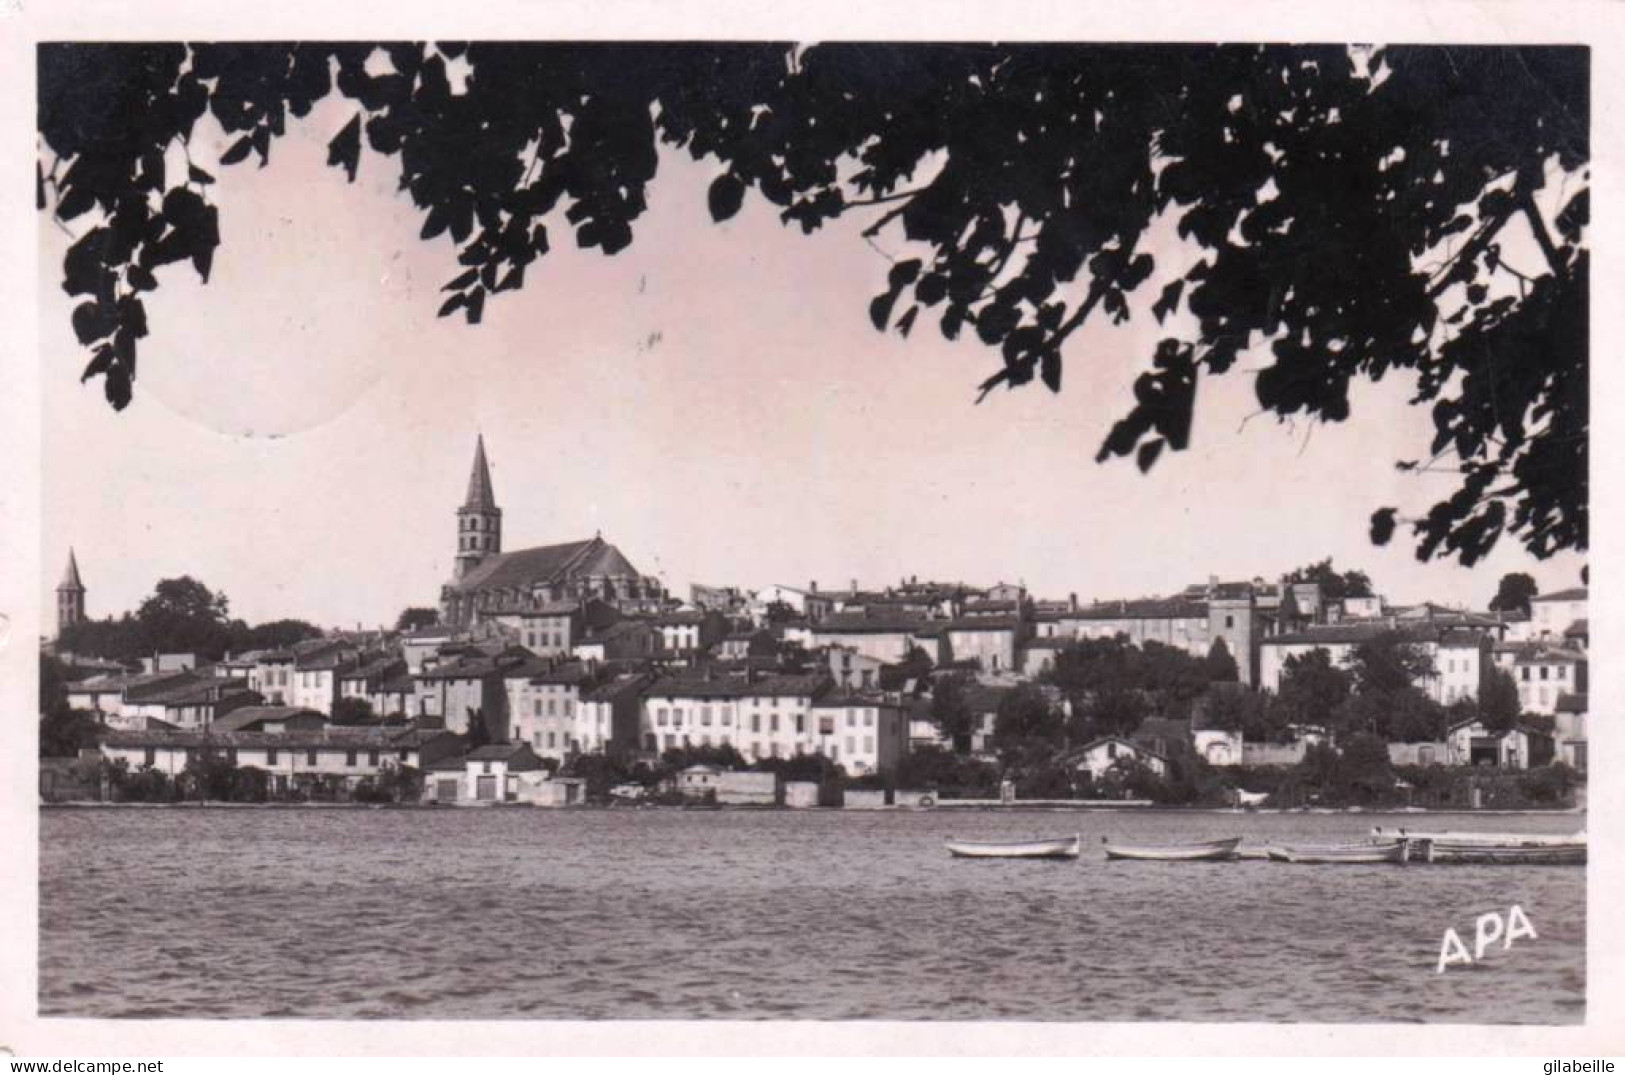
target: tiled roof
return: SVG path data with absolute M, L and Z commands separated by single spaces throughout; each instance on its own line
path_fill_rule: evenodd
M 1166 761 L 1164 756 L 1140 744 L 1119 736 L 1105 736 L 1093 740 L 1067 755 L 1066 760 L 1081 760 L 1082 756 L 1088 753 L 1098 746 L 1109 743 L 1116 743 L 1127 748 L 1133 752 Z
M 638 572 L 614 546 L 596 537 L 585 541 L 535 547 L 497 555 L 483 561 L 450 587 L 454 591 L 463 593 L 489 589 L 513 589 L 526 590 L 533 586 L 585 576 L 638 577 Z
M 888 699 L 883 695 L 872 692 L 850 691 L 836 689 L 813 702 L 813 708 L 882 707 L 900 708 L 899 704 Z
M 1167 599 L 1141 599 L 1100 602 L 1063 614 L 1060 618 L 1064 620 L 1083 620 L 1087 621 L 1133 619 L 1206 619 L 1208 615 L 1207 602 L 1182 598 Z
M 1290 632 L 1264 638 L 1262 645 L 1306 645 L 1357 644 L 1385 634 L 1393 634 L 1403 642 L 1416 643 L 1434 642 L 1444 645 L 1475 645 L 1480 633 L 1469 626 L 1418 622 L 1396 625 L 1384 620 L 1315 626 L 1302 631 Z
M 520 743 L 501 743 L 481 746 L 467 753 L 466 758 L 471 761 L 504 760 L 526 751 L 525 745 Z
M 963 617 L 952 621 L 945 628 L 951 633 L 999 631 L 1013 631 L 1019 628 L 1021 622 L 1017 617 L 994 616 Z
M 1517 642 L 1497 644 L 1494 648 L 1494 652 L 1499 655 L 1512 655 L 1515 664 L 1551 664 L 1555 663 L 1572 664 L 1585 663 L 1589 660 L 1585 653 L 1560 645 L 1542 642 Z
M 245 706 L 232 711 L 210 722 L 209 728 L 212 733 L 242 731 L 255 723 L 282 720 L 301 715 L 315 716 L 325 722 L 327 718 L 315 710 L 306 708 L 285 706 Z
M 1555 706 L 1557 712 L 1570 713 L 1588 713 L 1588 694 L 1583 693 L 1565 693 L 1560 695 Z
M 875 615 L 856 612 L 841 612 L 826 617 L 814 626 L 814 631 L 819 634 L 866 634 L 913 633 L 927 622 L 923 617 L 892 613 Z
M 1534 596 L 1530 602 L 1579 601 L 1588 599 L 1588 587 L 1577 587 L 1562 590 L 1549 594 Z
M 830 682 L 826 674 L 821 673 L 764 677 L 754 682 L 741 678 L 698 679 L 694 678 L 674 678 L 652 683 L 644 693 L 653 697 L 704 699 L 709 698 L 768 697 L 816 697 L 826 689 Z
M 433 734 L 418 729 L 383 726 L 330 726 L 319 729 L 289 731 L 276 733 L 244 731 L 225 732 L 168 730 L 110 730 L 102 735 L 104 747 L 142 748 L 147 747 L 200 747 L 206 745 L 259 749 L 405 749 L 419 745 Z
M 582 696 L 582 702 L 602 702 L 613 703 L 628 695 L 639 694 L 650 680 L 648 675 L 630 675 L 618 677 L 591 690 Z
M 358 680 L 371 678 L 375 676 L 391 676 L 404 669 L 406 664 L 400 659 L 393 656 L 385 656 L 369 661 L 343 673 L 340 678 L 347 680 Z
M 193 705 L 227 700 L 235 696 L 249 693 L 243 680 L 215 677 L 204 678 L 166 685 L 161 688 L 141 693 L 140 697 L 127 699 L 133 704 L 159 704 L 167 706 Z
M 1564 632 L 1565 637 L 1580 637 L 1589 635 L 1589 623 L 1588 618 L 1582 617 L 1574 621 Z

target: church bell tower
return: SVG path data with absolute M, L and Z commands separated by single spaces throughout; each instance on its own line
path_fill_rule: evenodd
M 85 621 L 85 601 L 86 589 L 81 580 L 74 553 L 70 547 L 70 553 L 64 576 L 56 590 L 57 602 L 57 623 L 59 635 L 68 628 Z
M 464 504 L 457 511 L 457 547 L 454 578 L 459 580 L 488 557 L 501 553 L 501 509 L 496 505 L 482 435 L 478 440 Z

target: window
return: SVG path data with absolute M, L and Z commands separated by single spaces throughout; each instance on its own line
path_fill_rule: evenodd
M 482 763 L 482 772 L 489 775 L 492 771 L 492 764 L 489 760 Z
M 307 765 L 314 767 L 318 762 L 318 752 L 314 749 L 310 749 L 306 751 L 307 759 Z
M 1548 679 L 1550 670 L 1547 666 L 1542 666 L 1540 669 L 1540 679 L 1544 681 Z
M 751 731 L 757 733 L 761 731 L 761 720 L 759 712 L 751 714 Z
M 346 756 L 346 767 L 353 767 L 357 765 L 358 752 L 353 749 L 347 751 Z
M 533 700 L 533 715 L 539 718 L 542 714 L 542 700 L 538 698 Z
M 702 726 L 710 727 L 712 721 L 712 711 L 710 706 L 702 706 L 700 712 L 700 722 Z
M 865 736 L 864 741 L 864 749 L 866 753 L 874 753 L 874 738 Z
M 1117 757 L 1117 743 L 1106 743 L 1108 758 L 1113 759 Z
M 865 710 L 864 715 L 864 727 L 874 727 L 874 722 L 875 714 L 873 710 Z
M 275 748 L 268 748 L 266 752 L 268 765 L 276 765 L 278 762 L 278 757 L 279 751 Z
M 1234 615 L 1225 615 L 1225 626 L 1227 629 L 1235 627 Z
M 720 721 L 723 726 L 732 726 L 732 711 L 731 707 L 723 707 L 721 711 L 721 716 Z
M 380 763 L 380 752 L 377 750 L 370 750 L 368 757 L 368 763 L 370 766 L 377 767 Z
M 845 740 L 846 751 L 850 754 L 855 751 L 855 746 L 854 737 L 848 735 Z
M 657 724 L 661 726 L 667 725 L 668 721 L 668 711 L 665 707 L 657 710 Z
M 564 716 L 572 716 L 573 706 L 572 702 L 569 698 L 565 698 L 562 703 L 562 708 Z
M 799 713 L 795 715 L 795 725 L 797 734 L 803 734 L 805 731 L 805 719 L 804 715 Z
M 153 747 L 147 747 L 144 751 L 144 765 L 150 767 L 155 766 L 156 758 L 156 749 Z
M 554 699 L 548 697 L 546 704 L 546 714 L 550 717 L 555 715 L 555 703 Z
M 846 725 L 848 728 L 852 728 L 856 726 L 856 715 L 854 711 L 849 708 L 846 712 Z
M 775 713 L 770 715 L 770 732 L 777 733 L 780 729 L 780 723 L 779 714 Z
M 236 766 L 238 763 L 238 750 L 234 747 L 227 747 L 227 760 L 230 765 Z
M 1529 681 L 1531 677 L 1530 673 L 1530 669 L 1527 665 L 1520 669 L 1520 679 L 1526 682 Z
M 554 748 L 556 745 L 557 733 L 553 731 L 549 731 L 547 734 L 547 744 L 548 748 Z
M 542 734 L 539 730 L 533 733 L 533 746 L 538 749 L 542 747 Z

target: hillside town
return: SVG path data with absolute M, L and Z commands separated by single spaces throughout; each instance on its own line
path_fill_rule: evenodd
M 425 607 L 377 629 L 303 630 L 271 644 L 207 653 L 176 646 L 161 632 L 145 655 L 106 653 L 85 613 L 87 589 L 72 551 L 57 593 L 58 635 L 42 644 L 42 798 L 207 799 L 564 805 L 605 802 L 876 806 L 1118 800 L 1217 805 L 1566 805 L 1587 771 L 1587 590 L 1514 594 L 1484 610 L 1389 603 L 1360 572 L 1337 573 L 1329 561 L 1268 578 L 1195 580 L 1161 596 L 1034 595 L 1020 582 L 969 583 L 906 577 L 879 582 L 694 585 L 679 598 L 603 537 L 509 551 L 482 437 L 457 518 L 453 575 Z

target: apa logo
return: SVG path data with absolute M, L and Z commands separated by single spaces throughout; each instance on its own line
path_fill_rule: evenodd
M 1473 954 L 1469 954 L 1461 938 L 1453 928 L 1447 928 L 1443 937 L 1436 973 L 1441 974 L 1452 964 L 1470 964 L 1482 959 L 1490 945 L 1504 939 L 1503 950 L 1509 950 L 1515 940 L 1524 937 L 1536 940 L 1537 934 L 1530 920 L 1518 905 L 1513 905 L 1505 917 L 1496 912 L 1490 912 L 1478 917 L 1475 924 L 1475 942 Z

